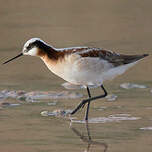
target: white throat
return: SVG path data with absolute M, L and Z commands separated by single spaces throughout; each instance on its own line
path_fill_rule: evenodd
M 33 48 L 28 51 L 29 52 L 24 52 L 24 55 L 37 56 L 38 52 L 38 48 L 34 47 Z

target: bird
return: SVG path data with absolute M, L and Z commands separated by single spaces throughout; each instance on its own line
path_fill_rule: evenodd
M 21 53 L 3 63 L 3 65 L 15 59 L 25 55 L 35 56 L 41 58 L 50 71 L 52 72 L 69 83 L 75 85 L 83 85 L 86 89 L 88 94 L 88 98 L 83 100 L 77 105 L 75 109 L 72 110 L 71 115 L 75 114 L 78 110 L 82 108 L 87 104 L 87 107 L 84 120 L 88 121 L 88 116 L 91 102 L 97 99 L 105 98 L 108 94 L 103 84 L 107 80 L 112 80 L 117 76 L 122 74 L 128 69 L 134 65 L 140 60 L 149 55 L 148 54 L 134 55 L 127 55 L 121 54 L 108 50 L 101 48 L 89 47 L 85 46 L 79 47 L 56 48 L 50 45 L 39 38 L 30 38 L 24 45 Z M 92 97 L 90 90 L 90 86 L 95 85 L 99 87 L 103 90 L 104 94 Z

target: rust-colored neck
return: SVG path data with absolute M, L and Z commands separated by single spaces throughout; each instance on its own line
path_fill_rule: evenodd
M 38 56 L 39 56 L 44 59 L 45 58 L 47 58 L 54 61 L 58 60 L 59 56 L 58 53 L 59 52 L 54 49 L 56 48 L 53 48 L 49 46 L 50 47 L 48 47 L 44 49 L 39 49 L 39 51 Z

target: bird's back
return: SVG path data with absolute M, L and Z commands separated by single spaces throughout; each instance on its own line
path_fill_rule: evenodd
M 84 58 L 87 57 L 94 58 L 96 58 L 94 57 L 99 58 L 113 64 L 115 67 L 120 66 L 125 64 L 129 64 L 137 61 L 147 56 L 148 56 L 148 54 L 138 55 L 126 55 L 113 52 L 109 50 L 107 50 L 100 48 L 83 47 L 71 47 L 73 48 L 69 48 L 59 49 L 60 55 L 62 54 L 62 56 L 74 54 L 77 54 Z

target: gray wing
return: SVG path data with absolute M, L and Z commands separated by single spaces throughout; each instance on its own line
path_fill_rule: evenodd
M 126 55 L 120 54 L 110 51 L 102 49 L 97 48 L 93 48 L 87 51 L 83 51 L 78 54 L 81 55 L 83 57 L 98 57 L 102 59 L 108 61 L 106 62 L 112 63 L 115 67 L 126 64 L 132 63 L 137 61 L 147 56 L 148 56 L 148 54 L 138 55 Z

